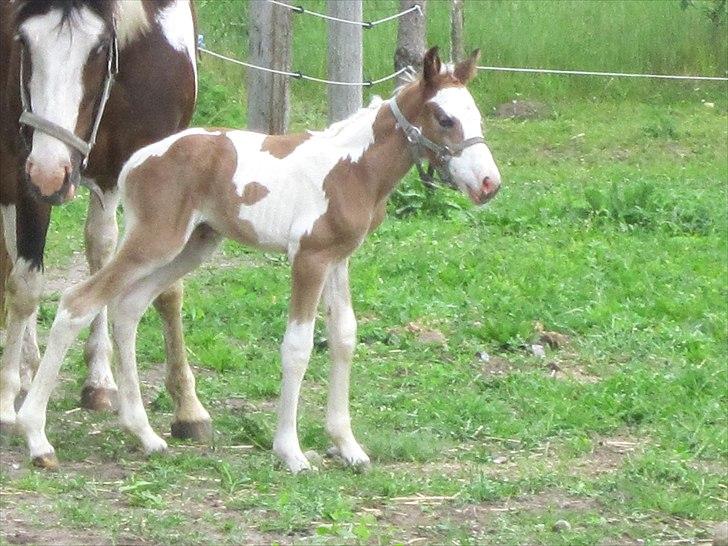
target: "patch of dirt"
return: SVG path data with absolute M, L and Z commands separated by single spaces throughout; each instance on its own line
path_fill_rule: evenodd
M 84 253 L 79 251 L 74 251 L 69 258 L 66 266 L 60 268 L 56 267 L 45 269 L 45 275 L 44 296 L 60 295 L 68 288 L 76 284 L 89 276 L 89 272 Z
M 481 375 L 485 378 L 501 377 L 505 376 L 518 369 L 517 366 L 505 358 L 498 356 L 490 356 L 487 361 L 483 362 L 480 368 Z
M 525 119 L 533 120 L 540 119 L 546 119 L 553 115 L 553 111 L 551 107 L 541 102 L 530 100 L 513 100 L 513 101 L 499 105 L 494 112 L 495 117 L 502 118 Z
M 646 440 L 629 436 L 601 437 L 594 442 L 594 449 L 588 454 L 571 462 L 572 473 L 576 475 L 594 477 L 607 473 L 613 472 L 621 468 L 627 459 L 643 452 L 646 444 Z

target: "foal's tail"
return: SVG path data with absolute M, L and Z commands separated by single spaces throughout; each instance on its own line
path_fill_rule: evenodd
M 4 328 L 6 315 L 5 298 L 5 285 L 12 268 L 12 264 L 7 249 L 5 245 L 4 232 L 2 220 L 2 215 L 0 215 L 0 328 Z

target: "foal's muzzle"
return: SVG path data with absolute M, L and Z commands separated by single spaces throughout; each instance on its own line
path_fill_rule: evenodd
M 70 163 L 62 163 L 50 169 L 41 167 L 35 164 L 29 159 L 26 164 L 25 175 L 27 186 L 35 198 L 43 202 L 53 205 L 60 205 L 73 199 L 80 181 L 80 172 L 78 166 L 72 167 Z

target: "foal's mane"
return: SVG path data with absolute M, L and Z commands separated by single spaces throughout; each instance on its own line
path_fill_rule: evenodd
M 62 14 L 60 26 L 69 24 L 74 16 L 75 18 L 83 7 L 87 8 L 104 20 L 107 24 L 111 24 L 115 7 L 115 2 L 108 0 L 17 0 L 17 5 L 15 13 L 15 25 L 17 29 L 23 22 L 32 17 L 44 14 L 54 9 L 60 9 Z

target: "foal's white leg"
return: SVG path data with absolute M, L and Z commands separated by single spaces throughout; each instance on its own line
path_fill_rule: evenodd
M 369 458 L 354 437 L 351 427 L 349 408 L 349 391 L 351 363 L 356 344 L 356 319 L 352 308 L 349 288 L 348 265 L 346 260 L 335 265 L 329 273 L 323 292 L 323 297 L 329 341 L 331 363 L 326 420 L 326 429 L 335 445 L 335 450 L 348 465 L 365 467 L 370 464 Z
M 37 309 L 29 318 L 24 337 L 22 350 L 21 367 L 21 397 L 25 395 L 29 389 L 30 385 L 40 363 L 40 353 L 37 341 Z M 19 405 L 18 400 L 16 400 L 16 405 Z
M 7 316 L 6 341 L 0 365 L 0 427 L 11 430 L 16 422 L 15 401 L 21 389 L 21 361 L 26 332 L 29 320 L 33 317 L 41 296 L 42 288 L 42 272 L 30 263 L 21 258 L 16 261 L 6 284 Z
M 312 468 L 301 450 L 297 434 L 297 408 L 301 385 L 312 352 L 315 316 L 328 266 L 319 255 L 300 253 L 293 259 L 291 302 L 289 310 L 289 320 L 281 347 L 282 370 L 283 374 L 278 409 L 278 423 L 273 445 L 273 450 L 293 473 Z
M 91 324 L 91 330 L 86 343 L 84 354 L 88 369 L 88 374 L 82 390 L 81 399 L 82 407 L 93 410 L 112 410 L 117 389 L 111 370 L 112 347 L 107 326 L 107 311 L 104 307 Z M 91 274 L 93 274 L 109 261 L 115 250 L 118 237 L 118 227 L 116 219 L 116 210 L 118 202 L 118 190 L 103 192 L 101 197 L 91 191 L 85 228 L 86 256 Z

